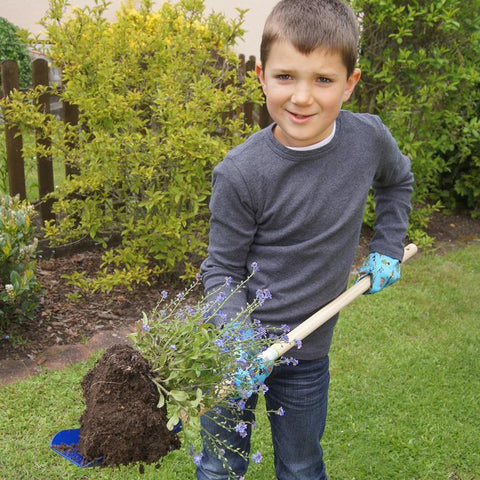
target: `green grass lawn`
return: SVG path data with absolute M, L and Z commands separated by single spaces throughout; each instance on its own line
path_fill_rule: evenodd
M 480 244 L 439 256 L 419 255 L 404 266 L 402 282 L 377 295 L 361 297 L 343 311 L 337 327 L 331 354 L 331 370 L 332 378 L 328 421 L 323 443 L 330 480 L 480 480 Z M 79 381 L 93 363 L 93 359 L 63 371 L 46 372 L 33 378 L 0 388 L 0 403 L 3 407 L 0 419 L 0 479 L 102 479 L 183 480 L 195 478 L 192 459 L 183 450 L 174 452 L 164 459 L 162 467 L 146 466 L 144 475 L 139 474 L 138 466 L 86 469 L 76 467 L 49 450 L 50 439 L 59 430 L 76 427 L 83 408 Z M 262 403 L 258 412 L 259 428 L 255 431 L 252 450 L 260 450 L 266 459 L 260 465 L 252 465 L 247 480 L 274 480 L 271 443 Z

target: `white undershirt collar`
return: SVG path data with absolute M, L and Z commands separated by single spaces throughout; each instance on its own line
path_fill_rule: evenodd
M 324 146 L 331 142 L 335 134 L 336 128 L 336 122 L 334 122 L 333 127 L 333 129 L 330 135 L 326 138 L 312 145 L 307 146 L 303 147 L 286 147 L 292 150 L 299 151 L 307 151 L 314 150 L 316 149 Z

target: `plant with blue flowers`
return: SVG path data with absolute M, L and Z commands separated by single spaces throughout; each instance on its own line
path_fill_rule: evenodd
M 220 327 L 215 326 L 223 316 L 222 308 L 237 291 L 243 288 L 258 269 L 254 265 L 253 272 L 246 280 L 234 286 L 230 278 L 216 291 L 198 300 L 197 288 L 201 282 L 200 277 L 183 292 L 170 299 L 167 292 L 163 292 L 160 304 L 150 315 L 144 314 L 136 333 L 132 335 L 136 347 L 150 363 L 160 397 L 159 407 L 166 405 L 169 418 L 167 427 L 172 429 L 181 422 L 183 434 L 188 444 L 194 443 L 193 434 L 203 433 L 199 418 L 206 412 L 219 412 L 226 408 L 233 413 L 233 421 L 225 422 L 220 415 L 212 414 L 211 418 L 242 436 L 246 435 L 247 429 L 256 427 L 254 422 L 249 423 L 240 418 L 247 407 L 249 397 L 254 393 L 265 394 L 268 389 L 264 381 L 275 364 L 296 361 L 292 359 L 283 358 L 265 361 L 260 353 L 276 342 L 285 340 L 288 330 L 285 326 L 279 334 L 270 332 L 251 316 L 258 307 L 271 298 L 269 290 L 259 290 L 254 300 L 232 320 L 223 322 Z M 214 437 L 211 442 L 213 450 L 221 459 L 223 452 L 231 447 Z M 190 452 L 196 465 L 201 461 L 202 455 L 191 446 Z M 284 410 L 280 409 L 269 414 L 284 415 Z M 257 451 L 254 458 L 260 462 L 261 454 Z M 236 452 L 242 456 L 245 452 Z

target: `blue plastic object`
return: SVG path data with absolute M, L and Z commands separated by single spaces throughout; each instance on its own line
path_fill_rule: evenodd
M 91 461 L 87 461 L 78 451 L 78 446 L 80 434 L 80 429 L 70 429 L 68 430 L 63 430 L 57 433 L 52 439 L 50 445 L 51 449 L 72 463 L 82 468 L 95 466 L 100 464 L 103 457 Z
M 74 464 L 82 468 L 98 466 L 102 462 L 103 456 L 90 461 L 86 460 L 78 451 L 78 445 L 80 437 L 80 428 L 75 429 L 71 429 L 59 431 L 52 439 L 49 447 L 55 452 Z M 180 433 L 182 426 L 181 421 L 173 428 L 173 433 Z

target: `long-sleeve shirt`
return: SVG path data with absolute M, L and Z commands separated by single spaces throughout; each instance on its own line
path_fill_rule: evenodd
M 401 260 L 408 223 L 413 182 L 409 159 L 401 153 L 396 142 L 379 117 L 367 114 L 357 114 L 342 110 L 337 118 L 335 135 L 327 145 L 311 151 L 297 151 L 287 148 L 275 139 L 272 125 L 254 134 L 245 142 L 231 151 L 214 169 L 212 183 L 210 234 L 208 254 L 201 267 L 204 285 L 207 293 L 221 286 L 229 276 L 237 283 L 248 277 L 254 261 L 260 269 L 248 283 L 246 288 L 236 294 L 223 309 L 228 317 L 233 317 L 254 298 L 257 289 L 269 288 L 272 296 L 251 315 L 265 326 L 278 327 L 285 324 L 292 329 L 346 289 L 349 273 L 358 245 L 368 191 L 373 187 L 376 209 L 375 233 L 369 249 Z M 293 355 L 300 360 L 320 358 L 328 354 L 337 315 L 303 341 L 303 347 Z

